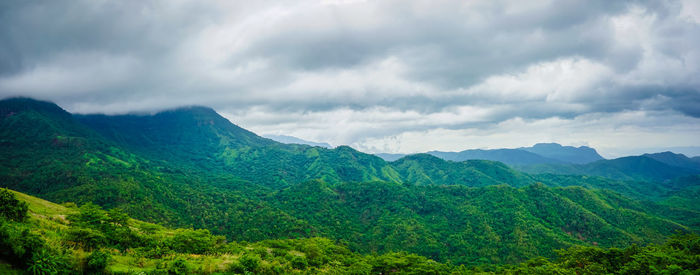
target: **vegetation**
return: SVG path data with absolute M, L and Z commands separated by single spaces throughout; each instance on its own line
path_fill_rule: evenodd
M 223 237 L 213 235 L 206 230 L 172 229 L 131 219 L 113 211 L 105 211 L 95 205 L 87 204 L 78 208 L 71 204 L 60 206 L 27 195 L 4 190 L 11 197 L 20 196 L 19 200 L 29 206 L 27 218 L 20 222 L 7 219 L 4 215 L 0 220 L 0 243 L 3 259 L 8 260 L 11 265 L 0 266 L 0 270 L 7 274 L 18 273 L 22 269 L 35 274 L 91 273 L 105 273 L 204 274 L 220 272 L 240 274 L 254 273 L 261 274 L 385 274 L 390 273 L 413 274 L 468 274 L 488 272 L 515 274 L 601 274 L 637 274 L 676 273 L 682 270 L 700 272 L 700 235 L 675 235 L 662 245 L 630 246 L 623 249 L 615 248 L 606 249 L 588 246 L 576 246 L 557 251 L 552 259 L 537 257 L 516 265 L 500 265 L 486 264 L 465 266 L 440 263 L 418 255 L 404 252 L 364 255 L 353 252 L 346 247 L 324 238 L 267 240 L 253 243 L 225 241 Z M 89 230 L 105 238 L 100 242 L 76 237 L 71 232 L 76 230 Z M 119 231 L 130 232 L 131 238 L 123 239 L 114 234 Z
M 611 251 L 613 247 L 639 247 L 662 242 L 673 234 L 697 232 L 700 228 L 699 178 L 694 175 L 662 181 L 648 181 L 656 175 L 673 176 L 675 172 L 652 170 L 668 165 L 650 157 L 643 171 L 624 170 L 634 176 L 623 181 L 600 176 L 520 173 L 499 162 L 477 160 L 462 162 L 447 161 L 425 154 L 413 155 L 391 163 L 345 146 L 334 149 L 276 143 L 235 126 L 210 109 L 197 107 L 169 111 L 150 116 L 73 116 L 54 104 L 26 99 L 0 100 L 0 185 L 68 205 L 60 206 L 26 195 L 0 191 L 2 258 L 17 268 L 39 273 L 66 270 L 85 272 L 109 271 L 119 273 L 135 271 L 180 273 L 225 271 L 283 273 L 307 271 L 311 273 L 354 272 L 364 273 L 391 272 L 439 273 L 487 270 L 507 272 L 529 267 L 519 263 L 544 255 L 548 261 L 528 262 L 531 267 L 553 266 L 567 270 L 556 251 L 573 246 Z M 171 227 L 176 229 L 134 220 L 130 217 Z

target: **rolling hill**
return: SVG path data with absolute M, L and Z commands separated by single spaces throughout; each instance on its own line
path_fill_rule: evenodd
M 207 107 L 187 107 L 146 115 L 72 115 L 52 103 L 20 98 L 0 101 L 0 185 L 58 202 L 95 203 L 108 209 L 117 209 L 139 219 L 180 227 L 205 228 L 232 241 L 261 241 L 269 239 L 324 237 L 341 241 L 354 251 L 384 253 L 399 249 L 434 259 L 459 263 L 516 263 L 538 255 L 554 256 L 552 249 L 580 245 L 620 246 L 636 243 L 659 242 L 676 231 L 689 232 L 697 230 L 697 211 L 682 204 L 695 203 L 694 199 L 680 198 L 662 204 L 645 200 L 663 201 L 665 197 L 652 197 L 652 182 L 642 182 L 646 187 L 632 186 L 630 182 L 609 181 L 596 178 L 532 175 L 520 172 L 494 161 L 448 161 L 426 154 L 412 155 L 393 162 L 343 146 L 332 149 L 275 142 L 236 126 Z M 685 175 L 654 159 L 645 156 L 646 166 L 633 171 L 646 177 L 665 177 Z M 659 192 L 663 194 L 679 189 L 660 184 Z M 614 176 L 617 166 L 600 165 Z M 695 186 L 695 180 L 691 178 L 683 188 Z M 667 170 L 650 169 L 659 165 Z M 626 196 L 598 188 L 618 191 Z M 619 167 L 633 166 L 622 162 Z

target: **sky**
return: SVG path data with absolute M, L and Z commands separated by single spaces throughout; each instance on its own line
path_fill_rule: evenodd
M 475 148 L 514 148 L 542 142 L 594 146 L 603 156 L 612 157 L 670 148 L 691 155 L 700 155 L 700 8 L 700 0 L 661 1 L 501 1 L 497 0 L 439 1 L 238 1 L 154 0 L 112 1 L 97 0 L 45 1 L 4 0 L 0 4 L 0 98 L 22 96 L 53 101 L 70 112 L 115 114 L 156 111 L 188 105 L 210 106 L 236 124 L 259 134 L 286 135 L 338 145 L 346 144 L 367 152 L 409 153 L 433 150 L 454 151 Z

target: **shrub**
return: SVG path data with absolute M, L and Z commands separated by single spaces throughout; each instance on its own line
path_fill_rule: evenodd
M 168 267 L 168 273 L 171 274 L 187 274 L 189 270 L 186 260 L 182 259 L 183 258 L 179 258 L 170 263 Z
M 69 266 L 67 261 L 65 257 L 56 253 L 52 253 L 47 249 L 43 249 L 34 254 L 30 263 L 27 269 L 28 272 L 32 274 L 60 274 L 69 273 Z
M 17 200 L 15 194 L 11 192 L 6 189 L 0 188 L 0 216 L 10 220 L 21 222 L 25 220 L 27 216 L 28 208 L 28 204 L 24 202 Z
M 28 266 L 35 254 L 44 249 L 45 245 L 45 241 L 38 235 L 31 232 L 27 229 L 23 229 L 7 224 L 2 224 L 0 227 L 0 257 L 10 260 L 14 264 L 18 266 L 24 267 Z
M 106 239 L 105 235 L 98 231 L 88 228 L 72 228 L 67 231 L 66 239 L 79 244 L 83 247 L 89 249 L 97 248 L 106 244 Z
M 111 259 L 111 255 L 108 253 L 104 252 L 100 250 L 99 250 L 92 252 L 87 258 L 87 267 L 88 271 L 95 272 L 99 272 L 104 270 L 109 263 Z
M 175 252 L 186 253 L 203 254 L 211 250 L 216 245 L 217 239 L 208 230 L 204 229 L 193 230 L 191 229 L 178 229 L 175 235 L 170 239 L 170 245 Z
M 244 254 L 240 259 L 239 261 L 241 266 L 242 266 L 245 271 L 253 272 L 257 270 L 260 265 L 261 259 L 259 255 L 255 254 Z
M 303 270 L 308 266 L 308 262 L 306 258 L 297 256 L 295 256 L 289 260 L 292 267 L 296 269 Z

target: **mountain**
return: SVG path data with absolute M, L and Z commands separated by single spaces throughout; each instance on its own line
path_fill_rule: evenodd
M 502 162 L 506 164 L 515 166 L 547 164 L 561 164 L 565 163 L 578 164 L 584 164 L 604 159 L 592 148 L 584 146 L 578 147 L 566 146 L 562 146 L 556 143 L 538 143 L 531 147 L 525 147 L 514 149 L 491 149 L 487 150 L 479 149 L 473 149 L 456 152 L 432 151 L 426 153 L 446 160 L 456 161 L 475 160 L 489 160 Z M 404 154 L 393 154 L 381 153 L 376 155 L 387 161 L 395 161 L 407 155 Z
M 408 155 L 404 154 L 400 154 L 382 153 L 376 153 L 375 155 L 387 161 L 392 162 L 390 161 L 395 161 Z
M 529 176 L 511 169 L 502 163 L 498 162 L 483 160 L 470 160 L 461 162 L 447 161 L 429 154 L 416 154 L 407 156 L 396 161 L 392 164 L 399 173 L 404 176 L 405 181 L 415 184 L 462 185 L 475 187 L 479 186 L 498 185 L 502 184 L 514 186 L 522 186 L 536 183 Z
M 663 163 L 670 165 L 670 166 L 686 168 L 700 171 L 700 162 L 694 160 L 689 158 L 682 154 L 676 154 L 669 151 L 665 152 L 650 154 L 642 155 L 651 158 Z
M 476 160 L 485 160 L 498 161 L 510 165 L 548 164 L 555 163 L 561 163 L 561 161 L 555 159 L 544 157 L 540 155 L 523 150 L 517 149 L 493 149 L 489 150 L 476 149 L 466 150 L 458 152 L 429 151 L 428 154 L 447 160 L 455 161 Z
M 172 110 L 150 115 L 123 115 L 119 116 L 87 115 L 75 116 L 79 121 L 92 128 L 107 139 L 133 151 L 141 153 L 155 159 L 166 161 L 179 166 L 200 166 L 196 168 L 232 175 L 246 181 L 257 182 L 269 187 L 278 188 L 306 180 L 320 178 L 330 182 L 381 180 L 392 180 L 401 181 L 391 167 L 379 157 L 362 153 L 346 146 L 330 149 L 294 144 L 283 144 L 257 135 L 233 124 L 209 108 L 191 107 Z
M 515 263 L 537 255 L 552 256 L 554 248 L 564 248 L 574 244 L 612 246 L 661 241 L 674 231 L 687 232 L 698 230 L 697 211 L 682 205 L 697 202 L 696 198 L 680 197 L 662 205 L 663 197 L 644 197 L 646 193 L 619 182 L 575 177 L 546 177 L 546 186 L 536 183 L 545 179 L 514 170 L 502 163 L 482 160 L 460 162 L 448 161 L 426 154 L 411 155 L 390 163 L 376 156 L 363 153 L 344 145 L 331 149 L 278 142 L 264 138 L 233 124 L 208 107 L 179 108 L 150 115 L 72 115 L 54 104 L 27 99 L 0 100 L 0 185 L 58 202 L 93 203 L 148 221 L 178 227 L 204 229 L 225 236 L 227 240 L 252 242 L 273 239 L 320 237 L 332 238 L 347 245 L 353 251 L 382 253 L 397 250 L 413 252 L 428 258 L 467 264 L 490 263 Z M 661 178 L 684 174 L 641 167 L 634 173 L 650 173 Z M 607 186 L 641 197 L 639 201 L 602 188 Z M 660 184 L 663 193 L 678 190 Z M 693 179 L 677 185 L 692 188 Z M 670 166 L 645 156 L 649 163 Z
M 671 180 L 675 178 L 692 175 L 700 173 L 698 170 L 682 167 L 670 165 L 647 155 L 640 156 L 631 156 L 608 160 L 602 160 L 591 163 L 575 165 L 576 164 L 552 164 L 530 165 L 517 166 L 516 169 L 524 172 L 538 174 L 542 173 L 563 174 L 571 174 L 597 176 L 618 180 L 639 181 L 655 182 Z M 666 162 L 672 162 L 672 159 L 665 159 Z
M 597 153 L 595 149 L 585 146 L 576 147 L 570 146 L 565 146 L 555 143 L 538 143 L 531 147 L 518 148 L 518 149 L 534 153 L 547 158 L 554 159 L 567 163 L 583 164 L 605 159 Z
M 263 135 L 263 137 L 268 138 L 281 143 L 292 144 L 300 144 L 312 146 L 316 146 L 330 149 L 334 147 L 329 144 L 324 142 L 314 142 L 301 139 L 296 137 L 284 135 Z

